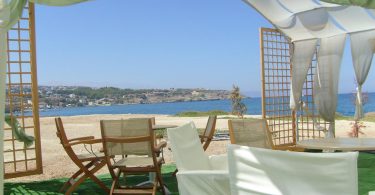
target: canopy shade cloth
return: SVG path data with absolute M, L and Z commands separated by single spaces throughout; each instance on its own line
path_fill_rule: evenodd
M 246 2 L 259 12 L 280 30 L 287 35 L 294 41 L 330 37 L 337 35 L 357 32 L 375 29 L 375 10 L 362 8 L 357 6 L 346 6 L 328 3 L 316 0 L 243 0 Z
M 338 76 L 347 34 L 350 35 L 353 64 L 355 71 L 355 76 L 357 83 L 357 94 L 355 118 L 357 120 L 363 117 L 362 100 L 361 94 L 363 85 L 367 77 L 371 65 L 373 54 L 375 50 L 375 10 L 365 8 L 351 5 L 350 6 L 334 4 L 316 0 L 243 0 L 259 12 L 277 28 L 290 38 L 293 43 L 293 48 L 291 60 L 292 68 L 291 77 L 291 93 L 290 105 L 291 109 L 296 110 L 301 109 L 302 105 L 300 101 L 302 93 L 302 87 L 306 79 L 307 72 L 316 51 L 318 51 L 317 56 L 317 68 L 314 80 L 314 90 L 315 98 L 314 100 L 320 115 L 323 119 L 331 123 L 328 133 L 329 137 L 334 136 L 333 121 L 334 123 L 337 102 L 338 84 L 339 76 Z M 363 0 L 361 5 L 372 5 L 370 1 L 366 4 Z M 336 2 L 335 0 L 327 1 L 332 2 Z M 342 0 L 343 4 L 347 4 Z

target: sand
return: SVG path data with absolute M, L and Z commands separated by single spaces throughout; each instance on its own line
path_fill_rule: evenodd
M 9 181 L 33 181 L 50 179 L 55 178 L 70 177 L 78 168 L 67 155 L 56 136 L 56 129 L 53 117 L 43 117 L 40 119 L 41 131 L 41 140 L 43 164 L 43 174 L 17 178 L 6 180 Z M 94 115 L 76 116 L 62 117 L 63 121 L 68 137 L 72 138 L 84 136 L 94 136 L 98 138 L 100 137 L 100 128 L 99 121 L 105 119 L 122 119 L 140 117 L 156 117 L 156 123 L 164 125 L 181 125 L 193 120 L 197 127 L 198 128 L 205 128 L 207 117 L 176 117 L 165 115 L 146 115 L 124 114 L 122 115 Z M 222 154 L 226 152 L 226 146 L 230 141 L 213 141 L 206 152 L 209 154 Z M 350 129 L 350 121 L 340 121 L 336 121 L 336 137 L 347 137 L 347 133 Z M 365 134 L 360 137 L 375 137 L 375 123 L 369 122 L 365 122 L 366 129 L 364 129 Z M 227 120 L 225 116 L 219 116 L 217 123 L 217 130 L 227 130 Z M 165 148 L 164 153 L 166 164 L 173 163 L 170 151 Z M 74 148 L 79 152 L 85 153 L 86 149 L 81 146 Z M 98 172 L 101 173 L 108 173 L 108 169 L 105 167 Z M 253 117 L 258 118 L 261 116 L 250 116 Z M 96 150 L 101 145 L 97 145 Z

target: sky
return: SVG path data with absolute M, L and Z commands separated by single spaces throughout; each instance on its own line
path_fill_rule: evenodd
M 39 85 L 63 85 L 100 87 L 111 86 L 122 88 L 201 88 L 230 90 L 233 84 L 239 86 L 242 92 L 250 96 L 260 96 L 261 87 L 260 68 L 259 27 L 273 27 L 268 21 L 241 0 L 188 0 L 184 1 L 168 0 L 159 1 L 145 0 L 97 0 L 66 7 L 52 7 L 36 5 L 36 27 L 38 78 Z M 340 75 L 339 92 L 344 93 L 353 92 L 355 88 L 349 41 L 347 41 Z M 375 92 L 375 71 L 372 67 L 363 91 Z

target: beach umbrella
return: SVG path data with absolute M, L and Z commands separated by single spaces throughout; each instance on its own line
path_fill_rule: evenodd
M 6 79 L 7 47 L 7 33 L 10 28 L 18 21 L 22 14 L 23 9 L 27 2 L 27 0 L 0 0 L 0 194 L 4 193 L 3 185 L 4 181 L 3 146 L 4 133 L 3 128 L 4 128 L 5 110 L 5 87 Z M 63 6 L 70 5 L 86 1 L 88 0 L 29 0 L 29 2 L 34 3 L 52 6 Z
M 291 62 L 293 66 L 291 82 L 291 93 L 290 105 L 291 109 L 296 110 L 301 108 L 300 102 L 303 84 L 306 78 L 308 70 L 311 64 L 311 60 L 317 48 L 318 49 L 317 60 L 317 69 L 314 80 L 314 100 L 320 116 L 326 121 L 331 123 L 328 132 L 328 137 L 334 137 L 334 123 L 337 104 L 338 82 L 341 62 L 344 48 L 347 36 L 350 37 L 352 58 L 357 84 L 357 94 L 355 118 L 359 119 L 363 117 L 362 100 L 361 91 L 368 74 L 370 68 L 375 47 L 375 10 L 364 8 L 359 6 L 370 7 L 375 5 L 374 1 L 358 0 L 324 0 L 328 2 L 313 0 L 243 0 L 255 9 L 273 24 L 277 28 L 290 38 L 293 44 Z

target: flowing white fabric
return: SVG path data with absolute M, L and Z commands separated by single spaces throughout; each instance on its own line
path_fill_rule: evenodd
M 170 141 L 173 157 L 176 163 L 178 170 L 177 176 L 179 193 L 182 195 L 209 195 L 213 194 L 218 195 L 225 195 L 230 194 L 228 170 L 227 157 L 226 155 L 212 156 L 209 157 L 205 154 L 196 129 L 194 123 L 191 122 L 180 127 L 167 129 L 168 137 Z
M 362 32 L 354 33 L 350 35 L 351 45 L 351 50 L 353 62 L 357 84 L 357 92 L 356 105 L 355 116 L 354 116 L 356 120 L 363 118 L 362 91 L 362 86 L 366 79 L 370 69 L 375 49 L 375 29 L 370 31 L 366 31 Z
M 301 107 L 299 104 L 302 93 L 303 85 L 305 82 L 308 71 L 312 61 L 312 59 L 316 50 L 317 39 L 313 39 L 311 40 L 295 41 L 293 44 L 292 62 L 291 77 L 291 82 L 290 105 L 291 110 L 296 110 Z
M 318 52 L 318 62 L 316 72 L 314 79 L 314 100 L 318 111 L 320 115 L 325 121 L 330 122 L 328 133 L 327 132 L 326 137 L 334 137 L 335 135 L 334 125 L 337 102 L 338 85 L 340 68 L 344 48 L 346 36 L 346 34 L 336 36 L 322 39 L 321 38 L 320 46 Z
M 7 53 L 7 32 L 18 20 L 22 13 L 22 10 L 26 3 L 26 0 L 10 1 L 4 0 L 0 0 L 0 194 L 2 195 L 4 192 L 4 160 L 3 155 L 4 141 L 3 143 L 4 137 L 4 129 L 5 109 L 6 75 Z
M 375 23 L 374 16 L 375 10 L 354 6 L 345 6 L 327 3 L 315 0 L 243 0 L 254 8 L 285 34 L 289 36 L 293 41 L 326 38 L 342 34 L 351 33 L 375 29 Z
M 6 64 L 7 58 L 6 54 L 7 46 L 6 32 L 4 32 L 0 31 L 0 101 L 0 141 L 0 190 L 0 194 L 3 194 L 4 190 L 4 185 L 3 187 L 4 181 L 4 169 L 3 171 L 4 163 L 3 165 L 4 159 L 3 155 L 4 141 L 3 143 L 4 137 L 4 132 L 5 106 L 5 102 L 6 72 Z
M 318 195 L 316 194 L 354 195 L 358 194 L 358 181 L 357 164 L 358 152 L 332 153 L 309 153 L 281 151 L 258 148 L 253 148 L 245 146 L 229 145 L 228 150 L 229 173 L 231 190 L 232 195 L 268 194 L 279 195 Z

